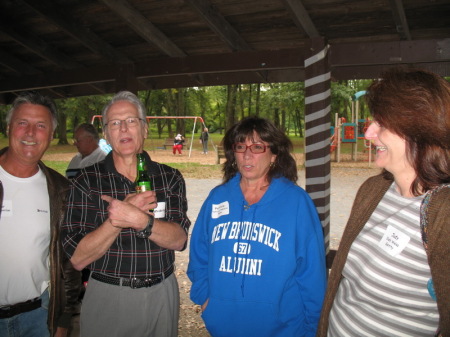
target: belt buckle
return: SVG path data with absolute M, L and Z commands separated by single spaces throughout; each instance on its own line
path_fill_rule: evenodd
M 1 318 L 10 318 L 16 315 L 17 308 L 12 307 L 14 306 L 8 306 L 10 307 L 2 308 L 1 309 Z
M 135 277 L 134 277 L 130 279 L 130 288 L 135 289 L 140 288 L 141 286 L 141 280 Z

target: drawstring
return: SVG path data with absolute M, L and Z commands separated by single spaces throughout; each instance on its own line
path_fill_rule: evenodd
M 242 204 L 240 218 L 240 223 L 242 223 L 243 217 L 243 212 L 249 209 L 251 207 L 246 203 L 245 199 L 243 199 Z M 239 228 L 239 232 L 238 239 L 237 244 L 238 242 L 235 252 L 235 261 L 237 261 L 238 261 L 239 256 L 238 256 L 241 239 L 240 230 L 240 226 Z M 236 276 L 236 262 L 235 263 L 234 271 L 233 272 L 235 278 Z
M 244 217 L 242 212 L 250 210 L 252 206 L 247 204 L 245 200 L 243 202 L 243 206 L 241 210 L 240 225 L 239 229 L 238 242 L 238 246 L 235 254 L 236 256 L 236 261 L 238 261 L 238 253 L 240 245 L 242 233 L 243 225 L 244 221 L 243 220 Z M 250 231 L 247 236 L 247 243 L 250 244 L 249 238 L 254 229 L 255 223 L 255 221 L 254 223 L 257 207 L 256 203 L 253 207 L 252 212 L 251 227 Z M 245 297 L 245 281 L 246 275 L 245 271 L 242 273 L 241 292 L 242 297 Z M 236 275 L 236 267 L 234 270 L 234 274 Z M 247 261 L 244 263 L 248 263 L 247 259 L 248 257 L 244 260 Z

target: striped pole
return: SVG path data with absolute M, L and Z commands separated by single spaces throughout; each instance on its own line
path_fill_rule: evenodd
M 306 77 L 305 84 L 305 139 L 306 149 L 305 153 L 306 181 L 306 190 L 310 195 L 316 206 L 323 229 L 326 252 L 329 253 L 330 235 L 330 173 L 331 169 L 330 160 L 330 113 L 331 91 L 330 70 L 328 62 L 328 47 L 321 38 L 311 39 L 311 56 L 305 60 L 305 73 Z

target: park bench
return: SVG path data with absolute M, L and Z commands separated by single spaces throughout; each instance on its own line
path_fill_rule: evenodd
M 164 144 L 161 146 L 165 149 L 163 150 L 166 150 L 168 146 L 170 150 L 171 149 L 174 143 L 174 138 L 166 138 Z
M 226 158 L 225 156 L 225 152 L 223 148 L 223 146 L 219 145 L 217 146 L 216 157 L 216 164 L 220 164 L 220 160 L 221 158 L 225 159 Z
M 171 137 L 167 138 L 166 137 L 164 144 L 163 143 L 161 147 L 157 147 L 161 149 L 167 150 L 167 148 L 172 149 L 174 142 L 174 138 L 169 138 Z M 184 148 L 189 145 L 189 140 L 187 139 L 185 139 L 185 141 L 183 145 Z

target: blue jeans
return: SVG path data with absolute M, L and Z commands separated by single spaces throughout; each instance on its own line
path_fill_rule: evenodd
M 47 324 L 49 297 L 48 289 L 41 296 L 42 304 L 40 308 L 8 318 L 0 319 L 0 337 L 49 337 L 50 335 Z

